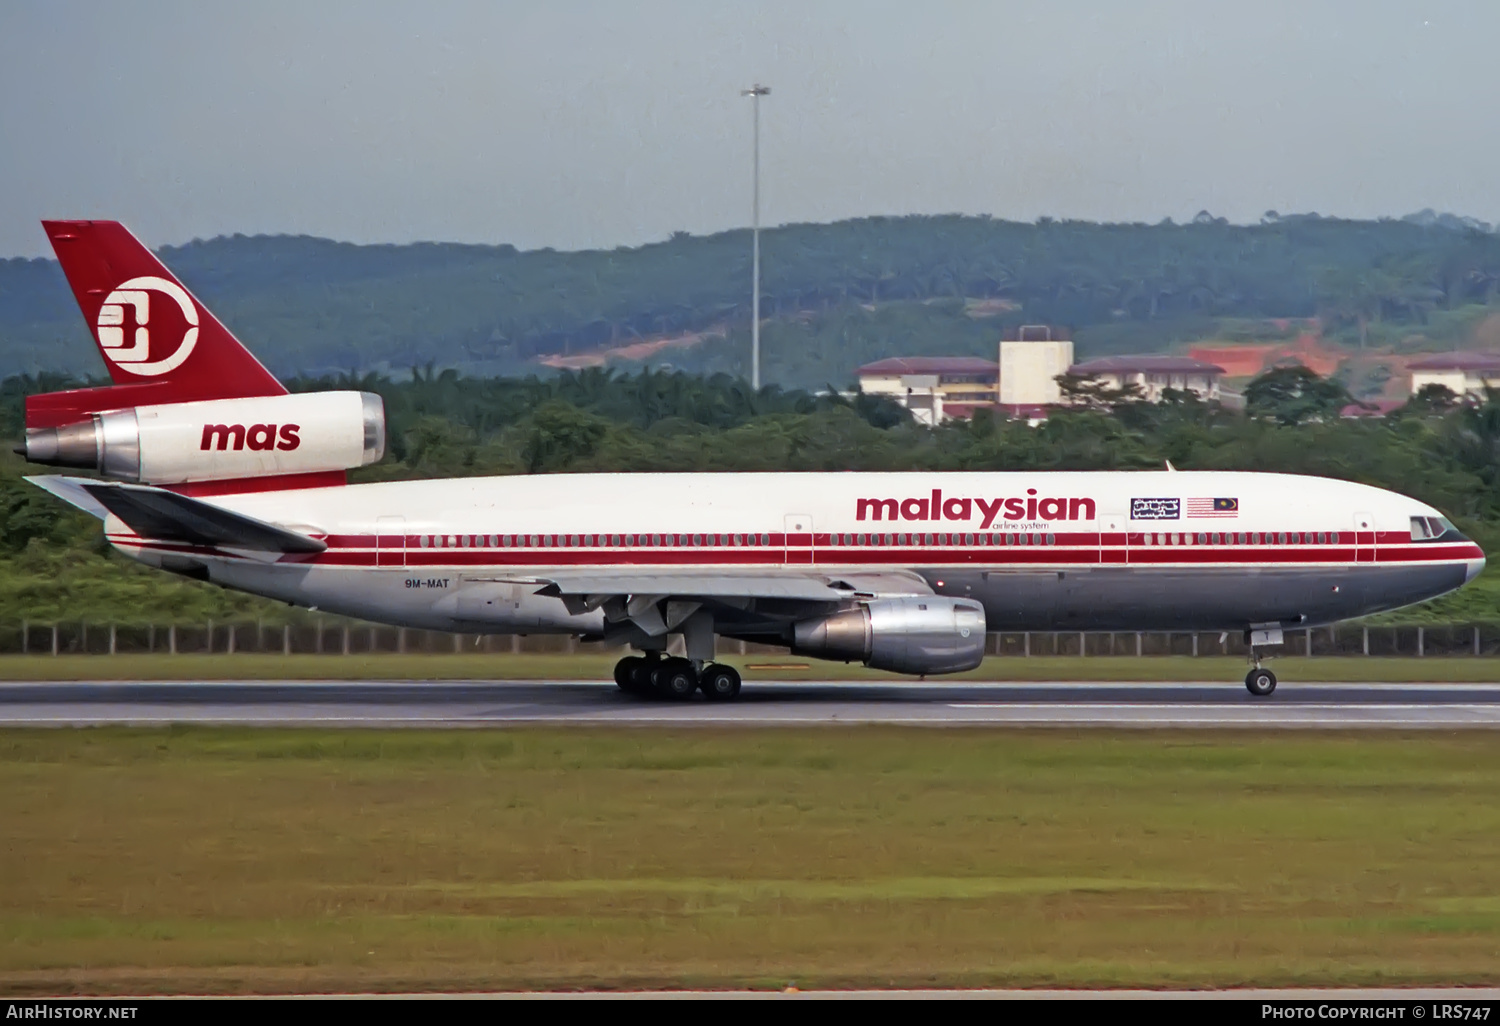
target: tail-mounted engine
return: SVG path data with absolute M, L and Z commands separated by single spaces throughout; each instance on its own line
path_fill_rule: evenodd
M 381 396 L 369 393 L 339 391 L 149 405 L 92 414 L 91 418 L 57 427 L 30 428 L 19 451 L 30 462 L 92 470 L 124 481 L 169 484 L 345 470 L 378 462 L 385 450 L 385 418 Z
M 925 674 L 951 673 L 977 668 L 983 659 L 986 627 L 983 606 L 972 600 L 932 596 L 916 596 L 875 600 L 826 617 L 794 624 L 792 653 L 826 659 L 860 660 L 869 667 L 900 673 Z

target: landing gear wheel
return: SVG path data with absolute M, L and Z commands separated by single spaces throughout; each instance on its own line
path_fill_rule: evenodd
M 737 698 L 741 689 L 741 677 L 735 669 L 726 665 L 715 663 L 705 667 L 701 676 L 700 687 L 706 699 L 717 701 L 727 701 Z
M 662 661 L 655 669 L 652 675 L 652 681 L 657 693 L 663 697 L 675 700 L 685 700 L 691 697 L 698 686 L 698 680 L 692 663 L 685 659 L 673 658 Z
M 1245 679 L 1245 686 L 1250 693 L 1258 697 L 1270 696 L 1275 691 L 1277 684 L 1277 678 L 1270 670 L 1262 668 L 1255 668 L 1248 673 Z
M 614 668 L 614 679 L 620 689 L 627 693 L 640 693 L 640 672 L 645 666 L 646 660 L 636 656 L 629 656 L 618 661 Z

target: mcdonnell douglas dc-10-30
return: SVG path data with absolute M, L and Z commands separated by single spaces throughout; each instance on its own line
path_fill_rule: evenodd
M 1396 608 L 1456 589 L 1483 569 L 1484 553 L 1437 510 L 1400 494 L 1338 480 L 1264 473 L 1180 472 L 558 474 L 350 484 L 345 472 L 381 460 L 387 436 L 382 400 L 353 390 L 291 395 L 159 261 L 120 224 L 106 221 L 46 221 L 44 225 L 114 384 L 28 397 L 23 455 L 31 462 L 94 471 L 99 477 L 38 476 L 32 482 L 100 518 L 111 545 L 153 567 L 291 603 L 390 624 L 469 633 L 564 634 L 633 648 L 615 669 L 617 684 L 632 694 L 728 701 L 741 692 L 738 671 L 714 659 L 718 636 L 786 647 L 793 653 L 915 675 L 961 672 L 981 664 L 987 630 L 1161 630 L 1245 632 L 1254 660 L 1245 685 L 1254 695 L 1271 695 L 1277 678 L 1260 664 L 1260 649 L 1283 642 L 1283 632 Z M 671 637 L 681 635 L 685 657 L 667 657 Z

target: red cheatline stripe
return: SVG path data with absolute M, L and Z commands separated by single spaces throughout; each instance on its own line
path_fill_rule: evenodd
M 655 568 L 723 570 L 801 566 L 832 570 L 849 570 L 867 567 L 979 569 L 1054 568 L 1101 566 L 1125 568 L 1191 567 L 1201 569 L 1269 568 L 1322 565 L 1331 569 L 1375 565 L 1372 561 L 1354 561 L 1351 551 L 1278 552 L 1273 560 L 1254 553 L 1192 552 L 1185 548 L 1174 553 L 1152 553 L 1153 558 L 1120 559 L 1118 554 L 1108 554 L 1102 564 L 1094 554 L 1060 551 L 1021 552 L 1006 560 L 964 560 L 952 552 L 861 553 L 864 558 L 820 558 L 816 563 L 754 558 L 730 563 L 701 553 L 661 553 L 662 558 L 597 560 L 556 558 L 561 554 L 538 554 L 533 559 L 500 560 L 479 551 L 412 554 L 403 565 L 393 553 L 381 560 L 375 551 L 333 550 L 324 553 L 284 556 L 281 562 L 355 568 L 406 569 L 457 567 L 524 570 L 570 567 L 615 571 L 643 571 Z M 1381 553 L 1377 562 L 1384 565 L 1451 565 L 1472 557 L 1423 553 Z M 120 539 L 122 543 L 154 551 L 236 558 L 215 549 L 142 542 L 138 539 Z
M 1237 532 L 1174 530 L 1154 532 L 1075 533 L 1065 532 L 890 532 L 905 541 L 850 545 L 833 538 L 872 536 L 867 534 L 817 535 L 811 544 L 805 535 L 793 535 L 771 534 L 766 545 L 757 541 L 742 545 L 726 541 L 715 544 L 713 540 L 753 536 L 700 534 L 679 535 L 491 535 L 463 534 L 379 536 L 380 543 L 416 549 L 562 550 L 636 550 L 728 549 L 758 551 L 796 547 L 867 549 L 923 549 L 937 547 L 988 549 L 1029 547 L 1033 539 L 1054 546 L 1092 546 L 1129 543 L 1131 547 L 1159 547 L 1145 540 L 1170 536 L 1174 547 L 1184 537 L 1186 546 L 1210 545 L 1221 548 L 1239 545 L 1252 548 L 1292 545 L 1355 545 L 1355 532 L 1238 532 L 1262 538 L 1302 535 L 1306 540 L 1322 535 L 1338 534 L 1337 542 L 1304 541 L 1295 543 L 1274 541 L 1236 542 L 1230 540 Z M 375 547 L 378 536 L 367 534 L 335 535 L 324 538 L 331 548 Z M 1380 532 L 1374 543 L 1381 545 L 1412 544 L 1408 532 Z M 651 537 L 653 544 L 608 544 L 608 538 Z M 965 539 L 947 544 L 924 541 L 931 534 Z M 694 538 L 694 543 L 679 542 L 656 545 L 654 538 Z M 1227 538 L 1225 542 L 1197 542 L 1199 535 Z M 1361 532 L 1360 544 L 1369 544 L 1368 532 Z M 590 544 L 574 544 L 579 537 L 589 537 Z M 500 539 L 520 540 L 516 544 L 500 544 Z M 527 540 L 534 537 L 544 541 L 532 546 Z M 1424 545 L 1467 544 L 1431 542 Z M 604 544 L 593 544 L 594 538 L 604 540 Z M 891 536 L 882 534 L 874 536 L 880 539 Z M 966 540 L 975 537 L 973 545 Z
M 881 566 L 939 566 L 972 567 L 1113 565 L 1118 566 L 1195 565 L 1264 566 L 1309 564 L 1438 563 L 1483 558 L 1482 550 L 1472 542 L 1404 544 L 1373 547 L 1347 545 L 1181 545 L 1121 546 L 1007 545 L 960 547 L 871 546 L 787 550 L 777 546 L 733 548 L 686 547 L 636 548 L 427 548 L 375 547 L 375 536 L 335 536 L 328 552 L 287 557 L 287 561 L 350 566 L 397 565 L 403 556 L 407 566 L 478 566 L 511 567 L 562 566 L 611 567 L 690 566 L 779 566 L 789 564 L 834 567 Z M 143 541 L 133 534 L 110 533 L 111 542 L 169 552 L 218 552 L 210 547 Z

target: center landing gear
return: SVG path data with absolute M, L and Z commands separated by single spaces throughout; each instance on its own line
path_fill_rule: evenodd
M 739 697 L 742 679 L 735 669 L 723 664 L 711 663 L 699 669 L 691 660 L 680 658 L 664 658 L 651 652 L 646 657 L 632 656 L 621 659 L 614 668 L 614 679 L 621 690 L 629 694 L 680 701 L 690 699 L 695 691 L 700 690 L 709 701 L 728 701 Z

